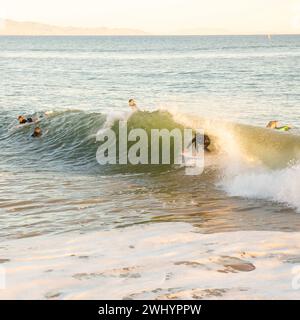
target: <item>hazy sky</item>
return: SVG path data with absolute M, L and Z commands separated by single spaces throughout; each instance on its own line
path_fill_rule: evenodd
M 224 30 L 230 33 L 300 33 L 300 0 L 0 0 L 0 16 L 16 20 L 41 22 L 60 25 L 87 26 L 99 26 L 135 28 L 154 33 L 173 33 L 179 30 L 200 29 L 206 29 Z

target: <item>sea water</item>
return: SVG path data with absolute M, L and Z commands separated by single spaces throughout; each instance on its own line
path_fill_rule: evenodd
M 41 299 L 98 298 L 196 298 L 300 298 L 298 282 L 300 260 L 300 169 L 295 151 L 299 146 L 300 90 L 300 36 L 258 36 L 148 37 L 0 37 L 0 239 L 0 279 L 6 278 L 4 289 L 0 289 L 0 298 L 37 298 Z M 96 134 L 103 127 L 112 126 L 117 119 L 129 119 L 128 98 L 135 98 L 142 113 L 133 126 L 159 128 L 165 125 L 159 121 L 167 114 L 167 123 L 191 125 L 199 119 L 208 119 L 222 144 L 222 158 L 208 153 L 204 173 L 198 176 L 187 176 L 182 168 L 113 168 L 99 165 L 96 160 L 97 147 Z M 294 126 L 290 134 L 280 133 L 280 147 L 274 151 L 268 148 L 276 144 L 276 136 L 262 141 L 257 132 L 272 119 Z M 32 126 L 18 128 L 17 115 L 41 114 L 51 110 L 51 116 L 42 119 L 39 125 L 44 132 L 40 139 L 32 139 Z M 288 161 L 272 167 L 267 160 L 281 158 L 283 148 Z M 241 143 L 250 139 L 252 147 L 246 152 Z M 232 123 L 235 130 L 228 130 L 219 123 Z M 246 136 L 241 134 L 241 125 L 247 125 Z M 258 157 L 254 150 L 260 150 Z

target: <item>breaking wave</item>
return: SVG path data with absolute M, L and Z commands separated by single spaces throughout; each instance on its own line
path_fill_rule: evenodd
M 139 167 L 133 166 L 119 169 L 100 166 L 95 159 L 99 143 L 96 138 L 100 130 L 113 129 L 118 135 L 118 121 L 123 120 L 128 120 L 128 130 L 135 128 L 142 128 L 148 132 L 152 129 L 167 129 L 202 128 L 210 137 L 212 143 L 210 147 L 211 151 L 209 158 L 214 158 L 216 182 L 217 187 L 221 188 L 231 196 L 236 196 L 262 199 L 284 203 L 300 211 L 300 166 L 298 162 L 300 158 L 300 136 L 288 133 L 279 132 L 264 128 L 235 123 L 223 122 L 219 120 L 211 120 L 184 114 L 174 113 L 164 110 L 149 112 L 140 111 L 133 114 L 124 112 L 116 112 L 108 114 L 98 113 L 88 113 L 78 110 L 70 110 L 62 112 L 54 112 L 48 117 L 43 118 L 38 125 L 43 129 L 43 136 L 39 139 L 30 138 L 34 126 L 17 127 L 16 120 L 8 117 L 1 119 L 1 147 L 3 151 L 2 162 L 12 163 L 24 170 L 33 166 L 38 169 L 83 171 L 93 173 L 98 172 L 109 174 L 127 172 L 146 172 Z M 158 173 L 163 170 L 159 165 L 153 169 Z M 2 124 L 11 123 L 8 127 Z M 202 175 L 198 179 L 204 179 Z

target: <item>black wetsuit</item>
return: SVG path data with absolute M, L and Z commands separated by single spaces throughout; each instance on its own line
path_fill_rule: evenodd
M 208 148 L 211 142 L 209 137 L 205 134 L 204 135 L 204 148 L 206 151 L 210 151 L 209 150 Z M 192 144 L 194 144 L 196 148 L 197 146 L 197 135 L 195 135 L 195 136 L 192 140 Z
M 34 138 L 37 137 L 39 137 L 43 134 L 41 133 L 37 133 L 35 132 L 30 136 Z
M 19 123 L 21 124 L 32 123 L 33 123 L 33 120 L 30 116 L 29 118 L 21 120 Z

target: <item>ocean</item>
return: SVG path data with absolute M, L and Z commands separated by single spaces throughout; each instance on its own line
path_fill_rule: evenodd
M 300 36 L 277 35 L 270 38 L 266 36 L 220 36 L 48 37 L 0 37 L 0 227 L 0 298 L 32 299 L 240 299 L 248 298 L 295 299 L 300 298 L 300 163 Z M 99 144 L 96 138 L 99 130 L 116 126 L 118 121 L 127 119 L 131 128 L 159 129 L 180 127 L 204 129 L 212 138 L 216 151 L 205 154 L 205 169 L 202 175 L 188 176 L 180 165 L 163 166 L 100 165 L 95 158 Z M 31 138 L 34 126 L 18 126 L 18 115 L 45 115 L 38 123 L 44 134 L 39 138 Z M 278 120 L 280 124 L 293 126 L 288 133 L 265 128 L 269 120 Z M 130 98 L 136 99 L 140 111 L 132 115 L 127 105 Z

